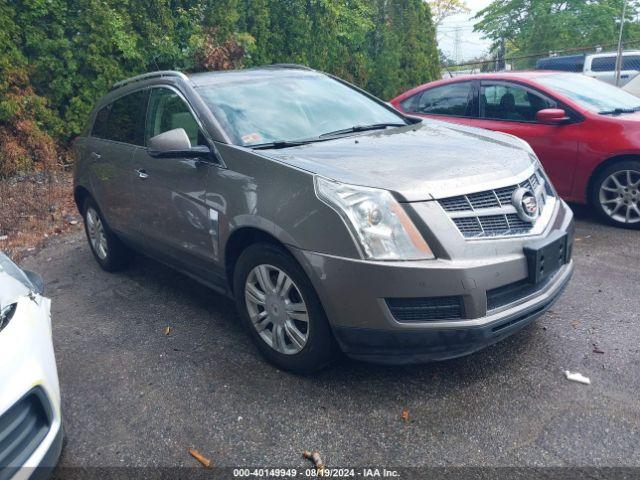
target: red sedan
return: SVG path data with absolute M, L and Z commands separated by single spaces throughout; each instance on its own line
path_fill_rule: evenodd
M 508 72 L 459 77 L 433 82 L 413 89 L 390 101 L 394 106 L 405 113 L 503 132 L 517 136 L 530 144 L 544 166 L 560 195 L 568 201 L 591 204 L 602 217 L 614 225 L 640 229 L 640 99 L 620 89 L 580 74 L 537 71 L 533 72 Z

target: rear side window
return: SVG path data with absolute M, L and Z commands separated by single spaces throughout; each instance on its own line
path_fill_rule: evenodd
M 148 96 L 148 91 L 138 91 L 120 98 L 115 101 L 111 104 L 103 108 L 97 113 L 92 132 L 92 136 L 104 139 L 143 146 L 144 122 Z
M 96 115 L 91 135 L 94 137 L 106 139 L 107 135 L 108 120 L 111 107 L 111 105 L 107 105 L 98 111 Z
M 615 70 L 616 57 L 599 57 L 597 58 L 593 58 L 591 65 L 591 70 L 595 72 L 609 72 Z
M 473 116 L 472 99 L 472 86 L 471 82 L 461 82 L 429 89 L 419 93 L 402 102 L 403 109 L 407 112 L 425 114 L 433 114 L 453 116 L 468 117 Z
M 143 140 L 144 122 L 148 93 L 147 91 L 139 91 L 120 98 L 113 103 L 109 117 L 108 138 L 112 140 L 135 145 L 143 145 Z

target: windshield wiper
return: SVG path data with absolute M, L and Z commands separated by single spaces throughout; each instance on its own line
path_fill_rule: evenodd
M 640 111 L 640 106 L 632 108 L 618 108 L 608 111 L 603 111 L 599 112 L 600 114 L 605 115 L 618 115 L 628 113 L 633 113 L 639 111 Z
M 407 123 L 401 123 L 398 122 L 394 123 L 382 123 L 366 125 L 357 125 L 344 129 L 329 132 L 321 134 L 320 137 L 325 137 L 344 134 L 351 133 L 368 131 L 373 130 L 377 130 L 384 129 L 388 127 L 398 127 L 407 126 Z
M 295 140 L 289 141 L 285 140 L 281 140 L 265 143 L 252 145 L 248 145 L 247 148 L 258 149 L 256 150 L 267 149 L 278 149 L 291 147 L 304 145 L 319 140 L 315 139 L 309 139 L 307 140 Z
M 321 134 L 317 137 L 299 140 L 279 140 L 260 144 L 250 145 L 246 146 L 249 148 L 256 149 L 275 149 L 293 147 L 321 141 L 327 137 L 350 133 L 384 129 L 388 127 L 398 127 L 407 126 L 406 123 L 383 123 L 367 125 L 357 125 L 347 128 Z

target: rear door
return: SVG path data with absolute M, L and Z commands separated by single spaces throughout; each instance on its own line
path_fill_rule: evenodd
M 98 205 L 111 228 L 129 237 L 135 234 L 135 204 L 133 190 L 133 152 L 142 145 L 143 137 L 144 116 L 146 109 L 147 91 L 137 91 L 119 98 L 107 105 L 97 112 L 90 138 L 87 142 L 93 194 Z
M 212 163 L 192 158 L 155 158 L 150 156 L 146 148 L 137 151 L 134 159 L 136 174 L 134 179 L 139 227 L 144 235 L 146 246 L 167 260 L 204 278 L 211 273 L 210 264 L 213 260 L 213 245 L 210 230 L 211 221 L 206 203 L 206 189 L 208 172 Z M 144 138 L 147 145 L 150 138 L 171 129 L 182 128 L 187 132 L 192 146 L 208 145 L 193 111 L 180 92 L 170 87 L 159 86 L 151 89 L 147 113 Z
M 566 196 L 571 193 L 576 162 L 580 124 L 574 123 L 559 125 L 542 124 L 535 119 L 538 111 L 549 108 L 563 108 L 557 101 L 546 96 L 538 91 L 520 84 L 503 81 L 481 81 L 479 93 L 479 118 L 474 121 L 474 125 L 479 127 L 511 134 L 528 142 L 536 153 L 559 193 Z

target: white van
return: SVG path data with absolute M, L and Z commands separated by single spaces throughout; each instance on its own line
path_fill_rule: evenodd
M 536 69 L 569 71 L 574 72 L 580 72 L 586 75 L 614 85 L 616 84 L 616 52 L 601 53 L 584 55 L 558 56 L 540 59 L 536 64 Z M 619 87 L 623 86 L 640 73 L 640 51 L 623 51 L 623 62 L 621 71 Z
M 604 53 L 589 55 L 585 57 L 584 69 L 583 74 L 606 82 L 615 85 L 616 81 L 616 59 L 617 55 L 614 51 L 610 53 Z M 619 86 L 623 86 L 640 73 L 640 51 L 628 51 L 623 53 L 623 58 L 621 70 Z

